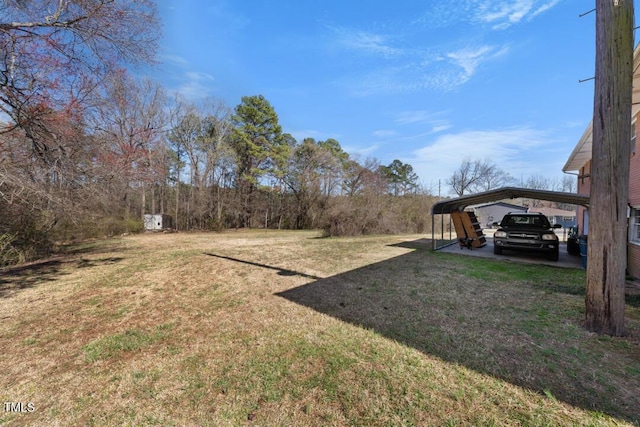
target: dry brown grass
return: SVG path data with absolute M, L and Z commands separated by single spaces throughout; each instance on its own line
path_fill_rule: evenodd
M 585 273 L 542 267 L 523 267 L 429 252 L 416 236 L 396 236 L 319 239 L 317 233 L 242 231 L 219 234 L 146 234 L 79 246 L 67 257 L 4 272 L 0 278 L 0 392 L 3 402 L 33 402 L 36 411 L 29 413 L 0 412 L 2 425 L 156 425 L 160 426 L 315 425 L 622 425 L 640 420 L 639 304 L 632 299 L 628 307 L 629 338 L 617 339 L 598 337 L 582 331 L 583 294 L 579 291 Z

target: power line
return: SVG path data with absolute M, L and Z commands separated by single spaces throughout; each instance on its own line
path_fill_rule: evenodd
M 583 13 L 578 15 L 579 17 L 580 18 L 581 18 L 597 10 L 595 8 Z M 634 31 L 640 28 L 640 26 L 638 26 L 633 28 Z
M 596 8 L 593 9 L 588 11 L 584 13 L 579 15 L 580 18 L 585 16 L 597 10 L 596 9 Z

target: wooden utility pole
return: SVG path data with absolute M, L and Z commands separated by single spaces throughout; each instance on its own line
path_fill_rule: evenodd
M 629 177 L 633 59 L 633 29 L 634 15 L 633 0 L 596 0 L 596 52 L 591 183 L 587 275 L 586 282 L 586 328 L 591 331 L 620 337 L 624 333 L 625 283 L 627 228 L 627 209 Z

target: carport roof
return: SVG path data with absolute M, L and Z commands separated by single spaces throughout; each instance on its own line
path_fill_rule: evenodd
M 468 206 L 494 201 L 518 198 L 526 198 L 579 205 L 588 206 L 589 202 L 589 196 L 572 193 L 560 192 L 512 187 L 504 187 L 502 188 L 440 201 L 433 205 L 431 212 L 433 215 L 438 214 L 448 214 L 454 211 L 462 211 Z

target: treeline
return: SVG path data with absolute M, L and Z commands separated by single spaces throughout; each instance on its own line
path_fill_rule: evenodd
M 57 242 L 142 231 L 144 213 L 172 215 L 177 230 L 220 230 L 233 227 L 262 227 L 295 229 L 322 228 L 326 235 L 416 231 L 423 231 L 429 198 L 421 193 L 411 166 L 398 161 L 385 166 L 371 159 L 360 161 L 347 154 L 336 139 L 319 141 L 309 138 L 299 141 L 282 131 L 276 112 L 263 96 L 247 96 L 232 110 L 214 99 L 198 105 L 171 96 L 156 82 L 134 78 L 126 71 L 153 61 L 161 30 L 154 1 L 118 2 L 103 0 L 52 2 L 45 0 L 34 0 L 25 5 L 21 2 L 7 2 L 0 20 L 0 41 L 4 55 L 0 55 L 0 110 L 3 123 L 0 127 L 0 266 L 24 261 L 49 253 Z
M 395 160 L 386 166 L 374 159 L 359 159 L 344 151 L 338 140 L 296 139 L 281 128 L 274 107 L 262 96 L 246 96 L 233 109 L 214 99 L 197 104 L 170 95 L 157 82 L 134 78 L 127 70 L 154 61 L 161 30 L 154 1 L 116 2 L 108 0 L 5 2 L 0 23 L 0 117 L 0 266 L 25 261 L 49 253 L 59 242 L 142 231 L 144 214 L 166 214 L 174 218 L 172 227 L 180 231 L 256 227 L 288 229 L 322 229 L 326 236 L 430 231 L 429 210 L 433 199 L 420 185 L 411 165 Z M 492 164 L 466 161 L 447 183 L 459 195 L 509 182 L 509 177 Z
M 388 165 L 382 165 L 374 159 L 358 160 L 349 155 L 334 138 L 320 141 L 309 138 L 299 141 L 282 131 L 275 110 L 263 96 L 247 96 L 232 110 L 214 99 L 198 105 L 179 99 L 170 99 L 159 85 L 149 81 L 137 81 L 121 71 L 80 111 L 42 111 L 40 133 L 30 134 L 18 127 L 2 136 L 2 174 L 0 207 L 5 214 L 0 219 L 2 264 L 28 260 L 50 251 L 55 243 L 90 237 L 99 237 L 142 231 L 144 214 L 167 214 L 173 218 L 172 227 L 180 231 L 256 227 L 287 229 L 323 229 L 326 236 L 426 231 L 431 198 L 419 188 L 417 176 L 410 165 L 397 160 Z
M 263 96 L 248 96 L 231 112 L 218 103 L 208 111 L 198 110 L 194 105 L 182 104 L 175 122 L 167 134 L 168 166 L 162 180 L 153 183 L 157 190 L 152 190 L 150 196 L 159 199 L 141 206 L 143 211 L 153 211 L 155 206 L 171 206 L 163 211 L 172 213 L 177 229 L 221 229 L 233 227 L 261 227 L 298 229 L 321 228 L 328 234 L 354 234 L 402 231 L 416 229 L 388 204 L 390 197 L 403 197 L 417 202 L 422 198 L 412 166 L 396 160 L 386 167 L 371 159 L 360 162 L 350 156 L 334 138 L 319 142 L 310 137 L 299 142 L 289 134 L 283 133 L 275 110 Z M 340 227 L 331 226 L 337 218 L 346 223 Z M 170 193 L 176 198 L 174 203 L 170 198 L 161 199 Z M 181 185 L 175 186 L 180 176 Z

